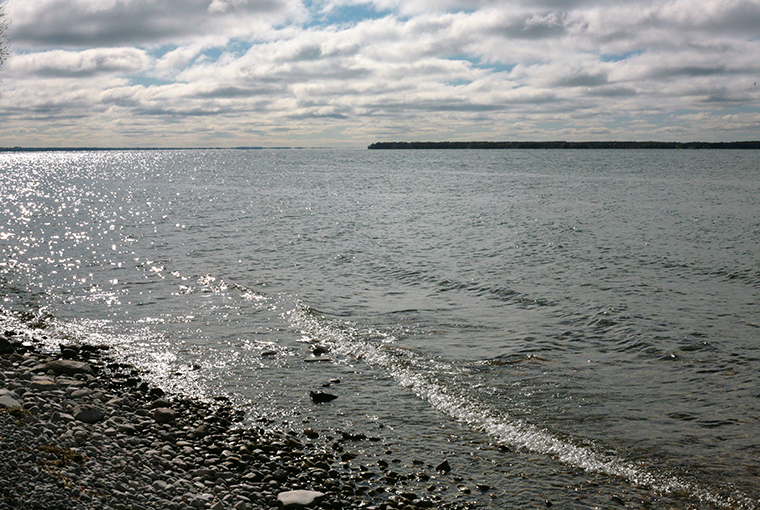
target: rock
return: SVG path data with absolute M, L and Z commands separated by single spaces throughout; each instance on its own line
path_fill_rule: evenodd
M 173 409 L 164 407 L 163 408 L 159 407 L 154 409 L 152 415 L 154 420 L 159 423 L 170 423 L 176 419 L 176 413 Z
M 59 389 L 57 384 L 52 380 L 48 378 L 37 378 L 32 380 L 29 386 L 32 389 L 40 391 L 48 391 L 55 390 Z
M 73 360 L 74 360 L 79 357 L 79 353 L 75 350 L 67 347 L 61 346 L 60 351 L 61 349 L 61 354 L 64 359 Z
M 320 356 L 329 352 L 329 348 L 328 347 L 321 344 L 315 344 L 311 346 L 311 352 L 312 352 L 314 356 Z
M 0 408 L 9 408 L 20 407 L 21 403 L 12 396 L 12 393 L 0 393 Z
M 376 462 L 383 471 L 376 471 L 367 466 L 340 466 L 357 455 L 343 451 L 350 441 L 376 440 L 361 433 L 319 432 L 305 424 L 301 434 L 295 421 L 288 432 L 269 431 L 266 427 L 231 427 L 239 412 L 226 397 L 214 399 L 225 404 L 207 403 L 176 395 L 164 400 L 158 392 L 141 392 L 137 369 L 100 355 L 92 365 L 56 359 L 59 355 L 38 353 L 17 341 L 16 353 L 0 357 L 0 406 L 16 408 L 0 412 L 0 442 L 12 447 L 2 448 L 0 508 L 111 508 L 115 510 L 244 510 L 370 508 L 404 510 L 438 507 L 449 510 L 463 510 L 471 506 L 446 506 L 443 500 L 450 488 L 437 484 L 429 485 L 436 494 L 418 498 L 408 486 L 427 479 L 425 472 L 406 476 L 388 470 L 390 463 L 402 463 L 400 459 Z M 313 389 L 317 401 L 337 398 Z M 40 476 L 49 469 L 62 477 Z M 269 417 L 257 420 L 265 424 L 275 422 Z M 464 501 L 465 495 L 458 493 L 450 497 Z M 131 388 L 124 384 L 132 376 Z
M 157 388 L 154 388 L 150 389 L 149 394 L 150 397 L 156 399 L 161 399 L 165 396 L 165 392 L 160 388 L 155 387 Z
M 87 404 L 82 404 L 74 407 L 73 412 L 74 418 L 85 423 L 95 423 L 104 419 L 106 415 L 104 410 L 95 406 Z
M 109 407 L 117 407 L 121 406 L 125 403 L 124 399 L 123 399 L 119 397 L 114 397 L 107 401 L 106 404 Z
M 88 363 L 70 360 L 64 360 L 60 359 L 47 362 L 40 366 L 39 369 L 46 372 L 51 369 L 56 375 L 67 375 L 71 376 L 82 373 L 87 374 L 92 374 L 93 372 L 92 366 Z
M 12 343 L 5 338 L 1 337 L 0 338 L 0 355 L 7 354 L 11 354 L 15 352 L 15 348 Z
M 167 400 L 163 399 L 159 399 L 154 401 L 150 404 L 151 409 L 162 408 L 170 408 L 171 403 Z
M 201 438 L 205 437 L 210 433 L 209 428 L 207 424 L 202 424 L 192 430 L 193 435 L 197 438 Z
M 277 500 L 282 509 L 291 509 L 306 508 L 319 501 L 326 496 L 324 493 L 316 491 L 302 490 L 295 490 L 278 493 Z
M 310 391 L 310 396 L 312 400 L 317 403 L 322 403 L 331 401 L 338 398 L 338 396 L 327 393 L 319 391 L 318 392 Z
M 445 460 L 434 469 L 439 472 L 444 473 L 448 473 L 451 469 L 451 467 L 447 460 Z

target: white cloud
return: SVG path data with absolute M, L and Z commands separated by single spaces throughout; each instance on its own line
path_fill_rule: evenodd
M 126 0 L 96 1 L 28 0 L 12 4 L 14 53 L 7 63 L 0 96 L 0 136 L 14 145 L 47 144 L 69 130 L 71 140 L 93 140 L 106 131 L 109 139 L 100 144 L 213 145 L 213 133 L 218 133 L 218 143 L 237 145 L 364 145 L 380 137 L 450 139 L 478 137 L 494 139 L 622 137 L 626 139 L 668 137 L 710 140 L 760 138 L 757 119 L 760 108 L 760 61 L 760 0 L 556 1 L 391 0 L 318 2 L 309 8 L 297 0 Z M 378 13 L 370 18 L 346 21 L 339 10 L 352 6 Z M 65 118 L 78 118 L 76 124 L 61 122 Z
M 17 76 L 72 78 L 88 78 L 98 74 L 111 73 L 136 73 L 147 69 L 151 60 L 144 51 L 136 48 L 99 48 L 79 52 L 60 50 L 54 50 L 15 56 L 9 63 L 9 72 Z

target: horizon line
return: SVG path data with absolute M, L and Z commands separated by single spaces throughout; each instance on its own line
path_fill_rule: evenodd
M 555 140 L 537 141 L 405 141 L 374 142 L 365 149 L 518 149 L 522 148 L 541 149 L 636 148 L 719 148 L 760 149 L 760 140 L 717 142 L 692 141 L 684 142 L 651 140 L 647 141 L 600 140 L 575 141 Z M 166 147 L 131 146 L 94 146 L 84 147 L 74 146 L 64 147 L 50 146 L 34 147 L 15 146 L 11 147 L 0 147 L 0 152 L 58 152 L 81 151 L 149 151 L 190 150 L 272 150 L 361 149 L 362 147 L 314 146 L 208 146 L 196 147 L 188 146 Z

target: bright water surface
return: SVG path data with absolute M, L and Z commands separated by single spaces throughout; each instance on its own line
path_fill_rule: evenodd
M 447 457 L 462 484 L 487 483 L 494 489 L 465 496 L 491 508 L 541 508 L 547 499 L 563 508 L 689 508 L 759 509 L 760 489 L 760 154 L 756 151 L 356 151 L 350 150 L 202 151 L 0 153 L 0 314 L 5 328 L 31 329 L 57 347 L 58 339 L 109 344 L 166 388 L 208 396 L 225 395 L 248 409 L 251 422 L 265 416 L 286 429 L 320 428 L 361 433 L 379 439 L 351 445 L 368 466 L 378 457 L 398 459 L 397 471 L 418 469 L 412 459 L 435 465 Z M 340 397 L 331 404 L 313 405 L 307 393 L 336 378 L 328 390 Z M 330 361 L 310 362 L 315 344 L 327 348 Z

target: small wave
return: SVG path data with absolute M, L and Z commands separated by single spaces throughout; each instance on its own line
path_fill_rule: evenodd
M 292 324 L 303 330 L 311 337 L 329 344 L 333 353 L 353 359 L 360 359 L 370 365 L 384 369 L 402 386 L 407 388 L 441 412 L 487 435 L 500 444 L 548 456 L 564 464 L 597 473 L 620 477 L 635 485 L 648 487 L 657 492 L 681 494 L 728 509 L 756 509 L 757 505 L 745 496 L 722 496 L 708 487 L 670 475 L 655 472 L 642 463 L 629 461 L 619 456 L 599 452 L 591 447 L 578 445 L 570 438 L 561 437 L 544 428 L 496 411 L 463 391 L 467 384 L 460 382 L 467 369 L 438 360 L 429 359 L 409 349 L 398 348 L 388 337 L 343 320 L 328 318 L 301 304 L 291 315 Z M 529 356 L 516 355 L 484 362 L 486 363 L 521 363 L 531 361 L 546 362 L 550 360 Z M 383 337 L 385 342 L 377 343 L 370 339 Z

